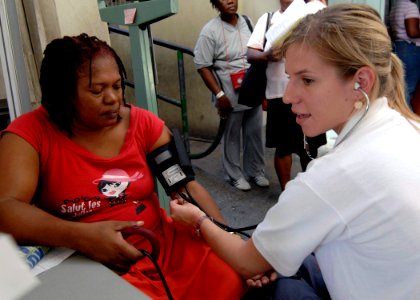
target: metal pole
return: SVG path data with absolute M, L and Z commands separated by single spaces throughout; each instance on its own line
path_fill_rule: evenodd
M 140 28 L 140 26 L 129 26 L 129 34 L 131 49 L 131 56 L 133 68 L 136 101 L 137 105 L 153 112 L 158 115 L 153 69 L 154 70 L 151 52 L 151 44 L 148 31 L 149 30 L 148 26 Z

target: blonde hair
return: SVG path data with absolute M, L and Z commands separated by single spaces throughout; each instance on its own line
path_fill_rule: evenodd
M 294 28 L 281 46 L 280 52 L 282 56 L 292 44 L 301 43 L 309 46 L 328 63 L 336 67 L 344 79 L 353 76 L 362 66 L 369 66 L 376 74 L 376 81 L 370 95 L 373 100 L 383 96 L 387 97 L 389 105 L 407 118 L 419 122 L 420 118 L 410 110 L 405 100 L 405 89 L 403 65 L 399 59 L 392 51 L 391 41 L 387 29 L 376 10 L 370 6 L 362 4 L 336 4 L 325 8 L 315 14 L 309 15 L 302 19 L 298 25 Z

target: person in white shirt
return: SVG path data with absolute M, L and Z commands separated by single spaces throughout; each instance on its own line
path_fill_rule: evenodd
M 392 45 L 387 29 L 376 10 L 369 5 L 341 3 L 330 6 L 314 14 L 307 15 L 289 33 L 280 47 L 280 55 L 285 58 L 285 68 L 289 79 L 283 98 L 285 102 L 290 104 L 305 135 L 314 136 L 332 129 L 339 135 L 334 146 L 327 154 L 312 161 L 306 171 L 289 182 L 284 191 L 248 240 L 242 240 L 224 231 L 208 219 L 200 209 L 193 205 L 177 199 L 171 201 L 171 215 L 175 221 L 195 228 L 220 257 L 247 278 L 275 269 L 282 277 L 298 274 L 303 262 L 314 253 L 331 299 L 418 299 L 420 294 L 420 155 L 420 118 L 409 109 L 404 97 L 403 65 L 392 49 Z M 286 289 L 279 278 L 277 299 L 287 299 L 289 289 L 298 294 L 302 288 Z M 258 285 L 269 280 L 265 277 L 258 277 L 248 283 Z M 313 289 L 316 298 L 316 287 L 306 280 L 305 285 Z M 297 286 L 303 280 L 295 280 Z
M 267 63 L 266 75 L 267 79 L 267 84 L 265 94 L 267 101 L 266 142 L 266 147 L 271 148 L 275 148 L 274 161 L 274 166 L 282 191 L 291 178 L 292 162 L 292 153 L 299 155 L 301 168 L 304 172 L 308 164 L 312 157 L 317 157 L 318 148 L 326 143 L 326 136 L 323 134 L 308 140 L 309 146 L 309 154 L 304 150 L 303 132 L 299 125 L 296 124 L 294 115 L 291 111 L 290 104 L 285 104 L 282 99 L 288 80 L 284 70 L 284 61 L 277 59 L 273 50 L 270 41 L 265 39 L 267 24 L 269 20 L 268 28 L 281 25 L 284 21 L 282 16 L 294 0 L 279 0 L 279 9 L 272 13 L 271 18 L 267 18 L 267 13 L 262 15 L 259 19 L 251 36 L 247 44 L 247 60 L 251 63 Z

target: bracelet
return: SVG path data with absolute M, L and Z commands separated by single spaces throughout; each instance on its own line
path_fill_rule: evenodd
M 201 236 L 200 231 L 201 225 L 204 220 L 209 219 L 211 220 L 209 216 L 205 215 L 204 215 L 200 217 L 196 223 L 195 228 L 196 235 L 199 237 Z
M 219 99 L 225 95 L 224 91 L 222 89 L 221 91 L 217 93 L 215 97 L 217 98 L 215 99 Z

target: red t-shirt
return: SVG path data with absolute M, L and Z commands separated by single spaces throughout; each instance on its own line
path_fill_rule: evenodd
M 22 137 L 34 147 L 39 154 L 40 160 L 40 183 L 38 192 L 34 203 L 41 208 L 56 216 L 65 219 L 89 222 L 101 220 L 141 220 L 145 222 L 144 227 L 152 229 L 157 225 L 159 220 L 159 202 L 154 190 L 154 179 L 146 162 L 146 156 L 152 146 L 161 135 L 164 125 L 163 121 L 150 112 L 136 107 L 131 107 L 130 125 L 121 152 L 113 158 L 104 158 L 96 155 L 75 143 L 64 134 L 51 122 L 45 109 L 42 107 L 19 117 L 7 128 L 6 132 L 12 132 Z
M 61 218 L 86 222 L 105 220 L 144 220 L 144 226 L 153 231 L 160 244 L 160 252 L 158 263 L 175 299 L 240 299 L 246 290 L 243 278 L 217 256 L 202 239 L 195 236 L 194 231 L 174 224 L 171 218 L 167 217 L 164 210 L 160 208 L 158 198 L 154 191 L 154 179 L 146 163 L 146 156 L 163 131 L 164 122 L 149 111 L 131 106 L 130 125 L 121 152 L 113 158 L 103 158 L 94 154 L 70 140 L 51 122 L 45 109 L 41 107 L 16 119 L 5 131 L 15 133 L 31 144 L 39 154 L 40 162 L 39 188 L 34 203 L 41 208 Z M 167 299 L 167 295 L 154 266 L 150 260 L 141 259 L 122 277 L 154 299 Z M 141 237 L 133 236 L 128 239 L 138 248 L 150 250 L 150 244 Z

